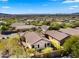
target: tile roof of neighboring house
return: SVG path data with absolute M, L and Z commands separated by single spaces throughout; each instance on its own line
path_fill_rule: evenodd
M 11 27 L 23 26 L 26 24 L 24 23 L 20 23 L 16 22 L 16 23 L 11 24 Z
M 18 26 L 17 25 L 16 30 L 21 29 L 28 29 L 35 28 L 35 26 L 33 25 L 24 25 L 22 26 Z
M 11 26 L 11 27 L 15 27 L 16 30 L 21 29 L 28 29 L 35 28 L 35 26 L 33 25 L 27 25 L 24 23 L 13 23 Z
M 66 38 L 67 36 L 68 38 L 68 35 L 64 33 L 54 30 L 49 30 L 51 31 L 47 31 L 45 34 L 49 35 L 54 38 L 58 40 L 59 41 L 60 41 Z
M 62 33 L 66 33 L 70 35 L 79 35 L 79 30 L 72 28 L 69 28 L 65 29 L 61 29 L 58 31 L 64 32 Z
M 79 27 L 74 28 L 77 30 L 79 30 Z
M 41 40 L 42 39 L 50 41 L 46 38 L 41 36 L 40 35 L 40 34 L 36 32 L 27 32 L 22 36 L 24 36 L 27 42 L 32 45 L 33 44 Z
M 46 31 L 47 29 L 48 31 L 49 26 L 45 25 L 40 26 L 41 29 Z

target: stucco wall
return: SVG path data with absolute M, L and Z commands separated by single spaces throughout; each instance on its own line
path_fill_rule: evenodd
M 45 48 L 45 44 L 49 43 L 51 42 L 45 40 L 41 40 L 39 41 L 32 45 L 34 45 L 34 49 L 35 48 L 38 50 Z M 49 47 L 52 45 L 50 43 Z M 39 49 L 38 47 L 39 44 Z M 48 46 L 48 45 L 47 44 L 47 46 Z
M 50 42 L 51 40 L 51 44 L 55 45 L 53 46 L 56 47 L 58 49 L 60 49 L 61 48 L 60 43 L 60 42 L 50 36 L 49 37 Z

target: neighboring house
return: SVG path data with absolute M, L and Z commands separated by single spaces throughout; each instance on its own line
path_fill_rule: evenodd
M 74 28 L 79 31 L 79 27 Z
M 20 23 L 16 22 L 16 23 L 11 24 L 11 27 L 16 28 L 18 26 L 24 26 L 26 24 L 24 23 Z
M 0 39 L 7 39 L 8 37 L 8 35 L 4 35 L 0 34 Z
M 47 31 L 49 27 L 50 26 L 45 25 L 41 25 L 43 26 L 40 26 L 40 29 L 43 31 Z
M 79 35 L 79 30 L 78 30 L 74 28 L 68 28 L 66 29 L 62 29 L 58 30 L 69 35 Z
M 24 25 L 22 26 L 18 26 L 14 29 L 19 30 L 23 30 L 34 29 L 36 27 L 33 25 Z
M 25 44 L 23 41 L 23 44 L 27 47 L 32 48 L 36 48 L 34 49 L 40 50 L 46 47 L 50 47 L 51 45 L 50 41 L 42 35 L 38 34 L 40 33 L 34 32 L 26 32 L 23 36 L 26 42 Z
M 36 27 L 33 25 L 27 25 L 24 23 L 14 23 L 10 26 L 13 28 L 18 31 L 24 31 L 30 29 L 34 29 Z
M 66 37 L 67 39 L 68 35 L 64 33 L 54 30 L 49 30 L 51 31 L 48 31 L 45 33 L 46 37 L 53 41 L 54 44 L 56 41 L 56 44 L 61 45 L 64 43 Z

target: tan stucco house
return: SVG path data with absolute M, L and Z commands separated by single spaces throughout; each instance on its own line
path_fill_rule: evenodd
M 26 42 L 24 43 L 23 43 L 25 47 L 34 48 L 38 50 L 40 50 L 47 47 L 51 47 L 51 44 L 49 40 L 42 35 L 39 34 L 41 33 L 33 32 L 25 32 L 23 36 L 23 38 L 24 38 Z
M 55 30 L 50 30 L 46 32 L 45 35 L 51 42 L 51 39 L 54 44 L 56 41 L 56 44 L 61 45 L 64 43 L 66 37 L 67 38 L 69 35 L 66 34 Z

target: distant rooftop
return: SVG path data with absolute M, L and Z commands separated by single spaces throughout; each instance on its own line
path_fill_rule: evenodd
M 74 28 L 69 28 L 65 29 L 61 29 L 58 31 L 60 31 L 67 34 L 72 35 L 79 35 L 79 30 L 78 30 Z

